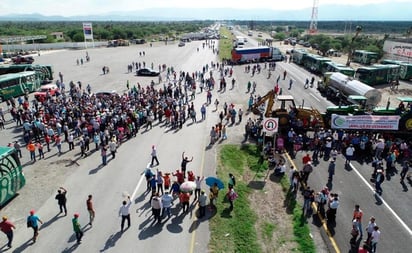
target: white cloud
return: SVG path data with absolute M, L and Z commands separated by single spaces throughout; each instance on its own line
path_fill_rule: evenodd
M 12 0 L 0 0 L 0 15 L 15 13 L 39 13 L 45 15 L 54 15 L 71 16 L 76 15 L 99 14 L 114 11 L 128 11 L 139 10 L 147 8 L 204 8 L 235 8 L 246 9 L 259 8 L 281 10 L 288 10 L 309 8 L 313 5 L 313 0 L 254 0 L 202 0 L 144 0 L 67 0 L 63 1 L 51 0 L 24 0 L 20 1 Z M 319 6 L 330 4 L 361 5 L 388 2 L 395 4 L 398 2 L 412 2 L 412 0 L 344 0 L 319 0 Z

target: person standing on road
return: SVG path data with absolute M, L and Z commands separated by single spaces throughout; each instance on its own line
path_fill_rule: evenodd
M 375 217 L 372 216 L 370 219 L 370 220 L 366 229 L 367 233 L 367 237 L 368 236 L 366 241 L 369 245 L 370 243 L 371 237 L 374 230 L 375 226 L 377 226 L 376 222 L 375 221 Z
M 203 122 L 206 118 L 206 107 L 204 103 L 203 106 L 202 104 L 200 111 L 201 109 L 201 116 Z
M 154 221 L 157 221 L 160 225 L 162 217 L 161 215 L 161 211 L 163 207 L 161 198 L 160 198 L 158 193 L 154 193 L 156 194 L 152 197 L 151 202 L 152 212 L 154 217 Z
M 181 192 L 179 195 L 179 199 L 182 206 L 183 213 L 187 213 L 189 212 L 190 198 L 190 194 L 187 192 Z
M 349 165 L 351 160 L 352 160 L 355 152 L 355 147 L 354 149 L 353 144 L 349 144 L 351 145 L 346 149 L 345 155 L 346 153 L 346 157 L 345 166 Z
M 157 156 L 157 149 L 155 145 L 152 145 L 151 156 L 152 157 L 150 166 L 153 167 L 154 165 L 154 161 L 156 161 L 156 166 L 160 164 L 159 163 Z
M 199 218 L 201 218 L 205 216 L 207 203 L 207 197 L 204 190 L 201 190 L 201 193 L 199 197 Z
M 27 218 L 27 226 L 32 228 L 33 230 L 33 235 L 32 239 L 33 243 L 35 243 L 39 234 L 39 228 L 38 221 L 40 224 L 44 224 L 43 223 L 37 215 L 35 215 L 35 211 L 34 210 L 30 210 L 30 214 Z
M 357 228 L 360 234 L 360 238 L 364 237 L 363 236 L 362 223 L 363 212 L 358 204 L 356 204 L 353 213 L 353 217 L 354 221 L 355 219 L 357 220 L 357 224 L 358 228 Z
M 79 214 L 80 213 L 75 213 L 73 218 L 72 220 L 73 230 L 74 230 L 78 245 L 79 243 L 80 245 L 83 236 L 83 232 L 80 224 L 78 220 Z
M 203 182 L 204 177 L 197 176 L 197 178 L 195 180 L 196 185 L 195 192 L 195 196 L 194 200 L 198 200 L 196 199 L 200 196 L 201 190 L 202 180 Z
M 187 165 L 188 163 L 193 161 L 193 155 L 192 158 L 189 160 L 187 156 L 185 156 L 185 152 L 183 152 L 182 155 L 181 170 L 185 179 L 186 175 L 186 173 Z
M 130 226 L 130 222 L 131 224 L 130 217 L 130 209 L 131 203 L 130 196 L 128 196 L 128 200 L 126 201 L 125 199 L 122 203 L 122 205 L 119 210 L 119 216 L 123 217 L 122 218 L 121 223 L 121 232 L 123 232 L 124 226 L 125 221 L 127 220 L 128 224 L 128 229 Z
M 383 182 L 385 178 L 384 173 L 383 175 L 383 171 L 382 169 L 378 169 L 376 174 L 375 185 L 375 191 L 380 195 L 381 195 L 383 190 L 382 191 L 381 185 Z
M 92 195 L 88 195 L 88 198 L 86 202 L 87 210 L 89 214 L 89 221 L 88 225 L 92 226 L 92 224 L 94 220 L 95 216 L 95 212 L 92 199 Z
M 65 216 L 67 216 L 67 210 L 66 206 L 67 198 L 66 199 L 67 190 L 65 188 L 61 187 L 58 189 L 58 193 L 55 197 L 55 198 L 58 202 L 59 208 L 60 208 L 60 212 L 59 214 L 63 213 L 64 210 Z
M 169 219 L 171 216 L 171 210 L 170 210 L 173 204 L 173 196 L 171 195 L 170 194 L 168 190 L 167 189 L 164 195 L 163 194 L 161 198 L 162 208 L 163 206 L 162 215 L 160 216 L 164 217 L 167 213 Z
M 31 162 L 32 161 L 34 161 L 35 163 L 36 159 L 36 154 L 35 152 L 36 148 L 35 144 L 30 141 L 28 145 L 27 144 L 27 149 L 30 153 Z
M 113 137 L 109 143 L 109 147 L 112 157 L 112 159 L 115 159 L 116 152 L 117 148 L 117 144 L 115 138 Z
M 406 161 L 404 161 L 403 164 L 402 169 L 400 173 L 400 177 L 401 177 L 400 181 L 401 185 L 403 183 L 405 178 L 408 173 L 409 169 L 409 163 Z
M 3 216 L 2 218 L 2 222 L 0 224 L 0 230 L 5 233 L 8 239 L 7 247 L 12 248 L 13 234 L 13 229 L 15 229 L 16 228 L 14 224 L 12 222 L 8 221 L 8 217 L 7 216 Z
M 380 239 L 381 233 L 378 226 L 375 226 L 371 236 L 371 253 L 376 253 L 376 251 L 377 243 L 378 243 Z

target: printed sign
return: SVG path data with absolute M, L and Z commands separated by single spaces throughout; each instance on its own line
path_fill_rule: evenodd
M 263 131 L 267 133 L 277 133 L 278 131 L 278 118 L 265 118 L 263 122 Z
M 89 39 L 93 40 L 93 34 L 92 27 L 92 23 L 83 23 L 83 27 L 84 35 L 85 39 Z
M 348 116 L 332 114 L 331 127 L 334 129 L 365 129 L 374 130 L 398 130 L 399 124 L 400 116 L 389 116 L 367 115 L 362 115 Z

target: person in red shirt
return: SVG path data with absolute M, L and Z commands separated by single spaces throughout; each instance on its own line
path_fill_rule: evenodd
M 8 220 L 7 216 L 3 216 L 2 221 L 0 224 L 0 230 L 5 233 L 8 239 L 8 244 L 6 245 L 10 248 L 12 247 L 13 235 L 13 229 L 15 229 L 15 225 L 12 222 L 8 221 Z
M 309 154 L 307 152 L 306 157 L 305 155 L 302 159 L 302 162 L 304 165 L 311 161 L 312 160 Z
M 184 175 L 181 171 L 177 170 L 176 169 L 176 173 L 173 173 L 173 176 L 176 176 L 177 180 L 177 181 L 179 184 L 179 185 L 183 183 L 184 181 Z

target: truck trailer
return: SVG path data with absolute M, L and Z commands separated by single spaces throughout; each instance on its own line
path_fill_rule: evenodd
M 237 64 L 247 63 L 254 62 L 260 62 L 279 61 L 283 61 L 284 57 L 280 50 L 278 48 L 274 47 L 263 46 L 263 47 L 241 48 L 234 48 L 232 51 L 232 63 Z
M 327 96 L 330 100 L 335 101 L 340 103 L 345 102 L 350 95 L 356 95 L 363 96 L 367 98 L 365 105 L 367 107 L 372 108 L 378 104 L 381 99 L 381 95 L 380 91 L 359 81 L 338 72 L 327 72 L 325 74 L 324 81 L 318 83 L 318 89 Z

